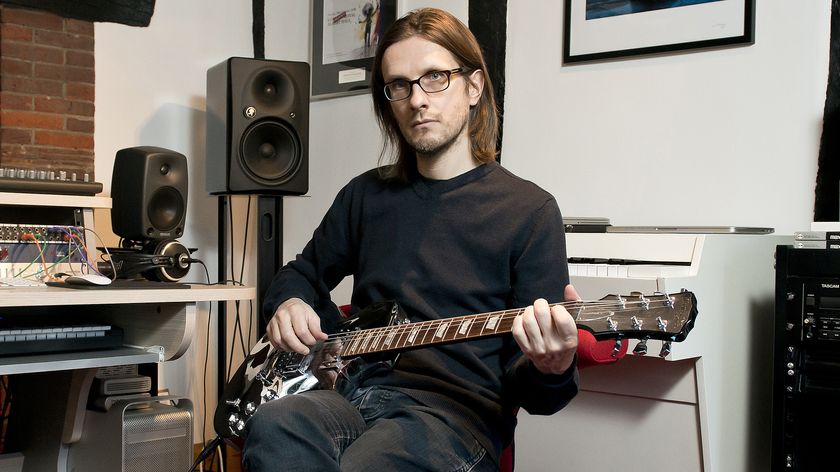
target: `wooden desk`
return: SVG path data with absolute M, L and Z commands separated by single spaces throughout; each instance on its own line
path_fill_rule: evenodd
M 195 303 L 205 301 L 248 300 L 256 298 L 254 287 L 193 285 L 186 289 L 67 289 L 52 287 L 32 287 L 0 288 L 0 307 L 14 313 L 53 314 L 66 310 L 70 321 L 86 320 L 111 323 L 124 329 L 125 349 L 13 357 L 0 357 L 0 375 L 101 367 L 116 365 L 155 362 L 177 359 L 187 350 L 193 336 L 196 316 Z
M 68 458 L 69 447 L 81 437 L 90 386 L 98 368 L 123 365 L 158 363 L 178 358 L 186 352 L 194 336 L 198 302 L 256 299 L 256 289 L 252 287 L 192 285 L 188 288 L 168 289 L 136 288 L 72 289 L 53 287 L 0 287 L 0 314 L 30 317 L 49 316 L 67 319 L 67 324 L 90 322 L 104 323 L 120 327 L 124 332 L 124 346 L 119 349 L 0 357 L 0 375 L 12 375 L 15 393 L 7 438 L 7 451 L 20 450 L 25 454 L 24 471 L 65 470 L 73 467 Z M 97 261 L 96 246 L 106 244 L 94 236 L 94 209 L 108 210 L 113 206 L 110 197 L 16 193 L 0 192 L 0 223 L 55 224 L 56 214 L 72 220 L 87 229 L 82 236 L 93 258 Z M 3 272 L 19 273 L 20 267 L 14 268 L 14 261 L 0 261 Z M 15 215 L 19 221 L 4 221 L 3 216 Z M 64 270 L 60 265 L 54 271 Z

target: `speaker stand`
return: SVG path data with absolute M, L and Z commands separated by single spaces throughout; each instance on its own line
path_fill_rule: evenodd
M 257 200 L 257 300 L 256 306 L 257 330 L 257 340 L 266 333 L 266 322 L 262 315 L 262 307 L 266 293 L 275 273 L 282 267 L 282 249 L 283 221 L 282 196 L 270 196 L 258 195 Z M 221 398 L 228 381 L 226 373 L 228 361 L 227 357 L 226 302 L 219 302 L 217 335 L 218 397 Z M 227 280 L 227 261 L 226 256 L 228 196 L 218 196 L 218 270 L 217 275 L 220 282 Z M 226 447 L 222 444 L 222 461 L 226 460 Z
M 222 394 L 227 384 L 226 368 L 227 364 L 226 347 L 227 343 L 226 324 L 226 302 L 221 301 L 216 304 L 218 313 L 217 320 L 217 377 L 218 399 L 222 399 Z M 226 249 L 227 196 L 223 195 L 218 197 L 217 214 L 218 241 L 217 258 L 217 280 L 222 284 L 227 278 Z
M 282 196 L 269 196 L 259 195 L 257 205 L 258 214 L 257 277 L 258 302 L 257 307 L 257 340 L 266 332 L 266 321 L 262 315 L 262 308 L 266 293 L 276 272 L 282 267 L 282 253 L 283 217 Z
M 266 332 L 266 321 L 262 315 L 262 307 L 266 293 L 275 274 L 282 266 L 282 249 L 283 219 L 282 196 L 272 196 L 258 195 L 257 200 L 257 301 L 256 305 L 257 331 L 257 339 L 261 338 Z M 219 196 L 218 201 L 218 239 L 219 243 L 218 258 L 218 281 L 227 280 L 226 245 L 227 235 L 227 196 Z M 226 303 L 218 303 L 219 320 L 217 333 L 218 353 L 217 359 L 219 367 L 218 384 L 219 393 L 223 392 L 227 383 L 226 372 L 227 362 L 225 346 L 227 345 L 226 318 Z

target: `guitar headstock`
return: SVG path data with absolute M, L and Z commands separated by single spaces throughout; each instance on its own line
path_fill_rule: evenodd
M 578 327 L 588 330 L 598 339 L 630 338 L 635 339 L 652 339 L 679 342 L 685 339 L 692 327 L 698 313 L 694 294 L 687 291 L 677 293 L 645 295 L 638 293 L 627 295 L 609 295 L 597 301 L 567 304 L 567 309 L 575 319 Z

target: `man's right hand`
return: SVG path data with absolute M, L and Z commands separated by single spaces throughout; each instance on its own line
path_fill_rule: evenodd
M 329 336 L 320 329 L 320 318 L 310 306 L 299 298 L 291 298 L 279 305 L 267 326 L 267 335 L 270 342 L 274 347 L 286 351 L 293 351 L 305 355 L 309 353 L 309 346 L 313 346 L 318 341 L 326 340 Z

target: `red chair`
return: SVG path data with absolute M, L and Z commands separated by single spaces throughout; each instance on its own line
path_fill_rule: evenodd
M 628 348 L 628 340 L 623 340 L 618 352 L 614 352 L 615 348 L 615 342 L 611 340 L 597 341 L 589 331 L 579 329 L 578 333 L 577 364 L 579 369 L 605 364 L 610 364 L 616 362 L 621 358 L 625 356 Z M 512 472 L 514 469 L 514 443 L 513 441 L 504 448 L 500 457 L 500 472 Z M 345 316 L 349 316 L 351 308 L 350 305 L 343 305 L 339 307 Z M 511 412 L 515 416 L 519 410 Z

